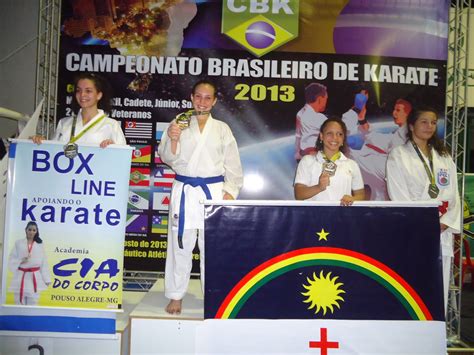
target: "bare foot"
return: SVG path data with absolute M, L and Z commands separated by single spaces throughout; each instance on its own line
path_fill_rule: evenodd
M 170 314 L 174 314 L 179 315 L 181 312 L 182 304 L 182 300 L 175 300 L 171 299 L 167 306 L 166 305 L 165 311 Z

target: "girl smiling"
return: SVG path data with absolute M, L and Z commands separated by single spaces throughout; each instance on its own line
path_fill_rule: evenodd
M 356 162 L 346 157 L 343 153 L 346 146 L 346 134 L 347 130 L 344 122 L 339 118 L 333 117 L 326 120 L 321 127 L 321 132 L 316 143 L 316 147 L 318 151 L 315 155 L 308 155 L 303 157 L 298 166 L 295 179 L 294 189 L 296 200 L 328 201 L 340 201 L 342 206 L 351 206 L 354 200 L 364 200 L 364 185 L 360 170 Z

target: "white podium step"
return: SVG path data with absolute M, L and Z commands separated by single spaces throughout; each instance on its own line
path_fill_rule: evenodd
M 190 280 L 188 291 L 183 300 L 183 309 L 181 315 L 171 315 L 165 312 L 165 308 L 169 301 L 164 295 L 164 279 L 158 279 L 153 287 L 146 293 L 142 299 L 130 313 L 130 318 L 144 317 L 145 318 L 184 319 L 199 320 L 203 320 L 204 316 L 204 312 L 203 310 L 204 304 L 200 281 L 194 279 Z
M 183 300 L 183 309 L 181 315 L 170 315 L 166 313 L 165 308 L 169 300 L 164 295 L 164 283 L 162 279 L 159 279 L 143 298 L 139 304 L 130 312 L 128 328 L 126 332 L 130 340 L 130 344 L 123 344 L 123 348 L 128 350 L 130 355 L 160 354 L 195 354 L 195 338 L 196 328 L 203 322 L 203 295 L 201 289 L 201 285 L 199 280 L 191 280 L 187 293 Z

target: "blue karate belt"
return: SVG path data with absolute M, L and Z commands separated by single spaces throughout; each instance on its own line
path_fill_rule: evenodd
M 204 178 L 200 177 L 190 177 L 176 174 L 175 180 L 179 181 L 183 183 L 183 187 L 180 199 L 180 204 L 178 226 L 178 244 L 180 249 L 183 249 L 183 236 L 185 216 L 185 186 L 190 185 L 193 187 L 201 187 L 206 196 L 206 199 L 210 200 L 212 197 L 209 189 L 207 184 L 211 184 L 220 182 L 224 182 L 224 176 L 220 175 L 221 176 L 208 177 Z

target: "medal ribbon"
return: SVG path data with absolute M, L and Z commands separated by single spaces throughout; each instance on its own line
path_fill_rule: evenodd
M 423 164 L 425 170 L 431 185 L 435 185 L 435 180 L 433 171 L 433 161 L 431 151 L 431 149 L 428 156 L 429 164 L 429 168 L 419 149 L 416 144 L 412 140 L 412 145 Z
M 334 162 L 340 158 L 341 157 L 341 153 L 340 151 L 338 152 L 331 157 L 331 159 L 328 158 L 324 152 L 322 152 L 322 155 L 326 162 L 332 162 L 330 161 Z
M 31 251 L 33 247 L 33 245 L 35 241 L 34 241 L 30 244 L 27 243 L 28 255 L 29 256 L 31 256 Z
M 74 136 L 74 133 L 76 124 L 77 116 L 74 116 L 73 121 L 73 123 L 71 129 L 70 140 L 67 144 L 74 143 L 79 139 L 89 130 L 96 125 L 106 117 L 106 114 L 101 115 L 96 121 L 86 128 L 81 131 L 77 136 Z

